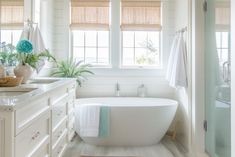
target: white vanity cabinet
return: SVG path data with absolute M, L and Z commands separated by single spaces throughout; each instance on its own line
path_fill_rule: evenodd
M 55 87 L 51 84 L 51 88 L 34 96 L 29 96 L 29 100 L 20 101 L 22 102 L 14 106 L 7 108 L 6 106 L 2 107 L 0 104 L 0 157 L 58 157 L 62 156 L 68 142 L 71 140 L 75 133 L 73 128 L 74 118 L 73 114 L 75 98 L 76 81 L 72 80 L 67 80 L 65 81 L 60 81 L 60 83 L 57 83 Z

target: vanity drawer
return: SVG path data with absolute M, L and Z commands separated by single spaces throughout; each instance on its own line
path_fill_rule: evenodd
M 53 92 L 53 94 L 51 96 L 50 100 L 52 105 L 54 105 L 61 101 L 62 100 L 67 99 L 68 95 L 69 95 L 67 89 L 68 88 L 62 87 L 64 88 L 60 88 Z
M 49 150 L 49 143 L 46 143 L 42 144 L 42 146 L 30 157 L 49 157 L 49 153 L 50 155 Z
M 67 140 L 66 139 L 67 132 L 65 132 L 62 136 L 60 140 L 56 145 L 53 149 L 52 147 L 52 157 L 61 157 L 62 156 L 64 151 L 66 147 Z
M 15 139 L 15 157 L 23 157 L 30 156 L 30 157 L 37 152 L 40 147 L 46 143 L 49 143 L 49 124 L 50 116 L 49 111 L 48 111 L 31 125 L 20 133 Z
M 15 131 L 15 135 L 18 135 L 21 131 L 27 127 L 36 119 L 42 114 L 48 111 L 49 109 L 49 98 L 47 97 L 45 98 L 39 99 L 34 102 L 29 103 L 29 105 L 27 105 L 24 107 L 20 109 L 15 111 L 15 126 L 16 130 Z
M 56 142 L 57 144 L 57 142 L 61 137 L 66 130 L 66 120 L 64 120 L 62 124 L 52 133 L 52 144 L 53 148 Z
M 66 113 L 67 99 L 61 101 L 60 102 L 52 107 L 52 129 L 54 132 L 54 130 L 59 123 L 66 117 Z

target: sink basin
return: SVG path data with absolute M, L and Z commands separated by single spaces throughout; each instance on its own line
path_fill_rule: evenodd
M 59 80 L 57 79 L 33 79 L 35 80 L 31 80 L 27 83 L 32 84 L 50 84 L 55 82 Z
M 38 88 L 0 88 L 0 97 L 6 97 L 17 96 L 22 95 L 37 89 Z

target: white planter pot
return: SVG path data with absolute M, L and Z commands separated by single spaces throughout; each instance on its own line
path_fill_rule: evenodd
M 21 65 L 21 64 L 17 66 L 16 66 L 14 70 L 15 76 L 18 77 L 23 77 L 22 83 L 27 83 L 27 82 L 31 77 L 33 73 L 33 71 L 32 67 L 27 64 L 25 65 Z

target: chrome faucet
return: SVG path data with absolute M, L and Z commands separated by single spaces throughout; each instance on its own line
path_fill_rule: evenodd
M 119 97 L 120 95 L 120 86 L 118 82 L 116 84 L 115 92 L 115 96 Z

